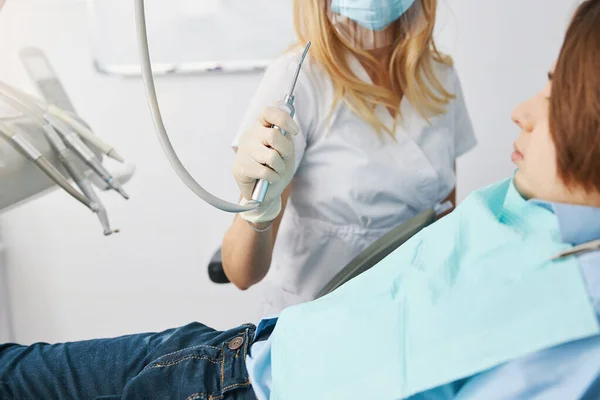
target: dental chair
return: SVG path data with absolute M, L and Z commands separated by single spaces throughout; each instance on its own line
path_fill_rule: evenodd
M 422 212 L 398 226 L 374 242 L 348 264 L 328 283 L 323 288 L 318 294 L 317 298 L 321 297 L 333 291 L 350 280 L 371 268 L 421 230 L 431 224 L 436 220 L 436 213 L 431 208 Z M 215 253 L 209 263 L 208 268 L 208 273 L 210 278 L 214 283 L 223 284 L 230 282 L 224 272 L 222 263 L 221 252 L 221 247 Z

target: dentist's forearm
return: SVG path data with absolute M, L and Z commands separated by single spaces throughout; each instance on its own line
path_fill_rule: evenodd
M 270 267 L 273 249 L 279 226 L 289 195 L 289 188 L 282 193 L 282 210 L 273 222 L 255 223 L 254 228 L 245 220 L 238 215 L 224 237 L 222 248 L 222 260 L 224 271 L 230 281 L 241 290 L 245 290 L 264 279 Z

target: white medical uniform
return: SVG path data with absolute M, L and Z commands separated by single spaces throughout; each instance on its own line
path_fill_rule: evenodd
M 341 100 L 328 120 L 334 96 L 332 81 L 322 67 L 311 60 L 309 54 L 301 72 L 295 91 L 296 120 L 301 131 L 294 139 L 296 158 L 296 172 L 293 179 L 290 197 L 284 212 L 275 245 L 270 270 L 260 286 L 264 296 L 262 315 L 278 314 L 285 307 L 309 300 L 349 262 L 373 242 L 392 229 L 421 211 L 433 207 L 448 196 L 455 187 L 454 163 L 456 158 L 475 147 L 476 141 L 458 77 L 453 67 L 437 64 L 438 78 L 456 98 L 451 100 L 446 113 L 430 119 L 430 124 L 404 99 L 401 104 L 401 117 L 395 133 L 395 141 L 386 133 L 378 134 L 370 125 L 354 114 Z M 267 70 L 233 144 L 236 150 L 239 137 L 255 123 L 262 109 L 282 100 L 291 81 L 300 53 L 292 52 L 277 59 Z M 366 82 L 372 82 L 366 71 L 355 57 L 349 55 L 348 62 L 355 74 Z M 385 107 L 379 106 L 376 110 L 378 117 L 392 129 L 393 119 Z

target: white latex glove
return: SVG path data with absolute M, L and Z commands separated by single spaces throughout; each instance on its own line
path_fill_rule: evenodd
M 241 213 L 241 217 L 250 222 L 255 223 L 268 222 L 274 220 L 281 211 L 281 195 L 290 182 L 293 176 L 295 163 L 295 155 L 292 137 L 298 134 L 299 130 L 298 126 L 291 116 L 284 111 L 274 107 L 267 107 L 262 112 L 256 124 L 241 136 L 233 167 L 233 174 L 243 197 L 242 204 L 252 197 L 253 190 L 258 179 L 266 179 L 270 184 L 263 202 L 257 209 Z M 272 124 L 277 126 L 286 131 L 285 137 L 278 129 L 271 128 Z

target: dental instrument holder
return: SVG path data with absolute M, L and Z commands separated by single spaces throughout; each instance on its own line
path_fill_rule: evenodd
M 293 118 L 295 114 L 294 99 L 294 91 L 303 63 L 311 44 L 310 40 L 306 45 L 303 52 L 296 69 L 292 83 L 288 92 L 285 96 L 283 102 L 278 104 L 278 108 L 288 113 Z M 257 181 L 252 194 L 252 200 L 253 200 L 259 203 L 263 203 L 269 186 L 269 182 L 263 179 Z M 286 131 L 275 125 L 272 125 L 271 128 L 274 128 L 280 131 L 285 137 Z

